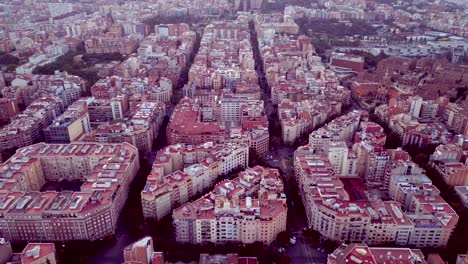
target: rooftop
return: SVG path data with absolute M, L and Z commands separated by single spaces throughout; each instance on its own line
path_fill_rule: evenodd
M 24 249 L 22 253 L 21 254 L 21 263 L 24 264 L 30 264 L 37 263 L 40 261 L 41 263 L 52 262 L 56 261 L 55 256 L 56 251 L 53 243 L 29 243 Z

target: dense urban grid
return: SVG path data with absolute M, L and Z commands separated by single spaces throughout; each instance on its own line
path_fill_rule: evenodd
M 468 263 L 468 2 L 461 0 L 151 0 L 144 1 L 90 0 L 5 0 L 0 3 L 0 263 L 124 263 L 129 264 L 196 263 L 204 264 L 293 263 L 406 263 L 421 264 Z

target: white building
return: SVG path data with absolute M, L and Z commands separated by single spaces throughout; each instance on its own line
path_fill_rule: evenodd
M 335 172 L 340 175 L 343 176 L 347 176 L 348 170 L 348 147 L 347 147 L 345 142 L 341 141 L 342 142 L 333 142 L 329 144 L 325 147 L 325 152 L 326 152 Z
M 420 116 L 421 109 L 423 101 L 423 98 L 419 96 L 413 96 L 411 99 L 410 111 L 409 114 L 413 116 L 415 118 L 419 118 Z

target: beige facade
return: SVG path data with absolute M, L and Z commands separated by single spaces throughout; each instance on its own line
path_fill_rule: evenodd
M 43 241 L 93 240 L 114 234 L 118 217 L 128 196 L 129 186 L 139 168 L 138 150 L 128 143 L 118 144 L 74 143 L 61 145 L 40 143 L 20 149 L 14 156 L 2 164 L 0 192 L 0 214 L 3 216 L 0 221 L 0 236 L 12 241 L 38 240 Z M 38 192 L 46 180 L 64 180 L 84 180 L 79 192 L 67 191 L 54 191 Z
M 144 218 L 160 219 L 169 214 L 173 209 L 184 204 L 194 196 L 207 190 L 213 186 L 217 178 L 222 175 L 226 176 L 233 171 L 246 168 L 248 164 L 249 148 L 247 144 L 220 144 L 206 143 L 197 146 L 177 144 L 169 146 L 159 152 L 153 165 L 152 171 L 148 177 L 147 183 L 141 194 L 141 198 Z
M 257 166 L 241 172 L 237 178 L 218 183 L 212 192 L 197 200 L 177 208 L 173 213 L 175 236 L 177 241 L 183 243 L 202 243 L 206 242 L 221 243 L 231 242 L 252 243 L 258 241 L 269 244 L 275 240 L 279 232 L 286 230 L 287 209 L 285 197 L 283 191 L 283 184 L 277 170 Z
M 69 107 L 62 115 L 58 117 L 44 130 L 45 142 L 50 143 L 70 143 L 75 141 L 81 136 L 91 130 L 90 124 L 90 119 L 86 100 L 78 100 Z
M 438 190 L 433 188 L 431 181 L 425 175 L 392 175 L 389 185 L 389 194 L 393 201 L 370 200 L 366 197 L 361 197 L 347 191 L 342 181 L 338 176 L 332 162 L 326 155 L 316 155 L 311 147 L 302 147 L 297 150 L 294 157 L 295 173 L 299 185 L 299 189 L 306 211 L 309 227 L 320 232 L 322 236 L 335 241 L 361 241 L 371 244 L 396 243 L 400 245 L 411 245 L 419 247 L 445 247 L 451 234 L 454 230 L 459 218 L 455 211 L 439 196 Z

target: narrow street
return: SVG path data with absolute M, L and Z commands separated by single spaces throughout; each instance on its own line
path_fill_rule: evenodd
M 296 245 L 291 245 L 286 249 L 286 253 L 291 259 L 292 263 L 326 263 L 327 254 L 322 252 L 317 249 L 310 246 L 303 237 L 302 232 L 307 226 L 307 221 L 304 208 L 302 202 L 294 176 L 293 156 L 296 148 L 292 146 L 286 146 L 282 144 L 280 123 L 277 111 L 277 107 L 272 105 L 270 88 L 266 79 L 256 33 L 253 22 L 250 22 L 250 36 L 255 62 L 255 66 L 259 79 L 259 84 L 264 102 L 269 121 L 270 145 L 270 149 L 266 154 L 264 159 L 267 166 L 279 169 L 283 178 L 285 185 L 285 192 L 288 199 L 288 230 L 292 236 L 296 236 L 297 240 Z M 307 143 L 306 135 L 302 140 Z
M 188 79 L 188 70 L 183 70 L 181 78 L 181 82 L 175 90 L 173 103 L 169 107 L 166 117 L 160 129 L 158 137 L 155 141 L 152 153 L 140 154 L 141 169 L 131 185 L 129 197 L 120 215 L 115 236 L 110 238 L 92 242 L 86 241 L 76 241 L 64 243 L 59 252 L 65 263 L 91 263 L 108 264 L 119 263 L 123 261 L 122 251 L 125 246 L 151 233 L 150 228 L 145 224 L 141 210 L 140 193 L 146 182 L 146 178 L 151 169 L 151 165 L 156 156 L 157 151 L 166 145 L 166 129 L 169 118 L 176 104 L 182 97 L 181 89 Z M 279 169 L 285 183 L 285 192 L 288 198 L 288 231 L 297 238 L 297 244 L 288 246 L 286 253 L 291 259 L 293 263 L 326 263 L 326 254 L 310 246 L 304 239 L 302 235 L 303 229 L 307 227 L 307 222 L 304 209 L 294 176 L 293 163 L 293 155 L 296 148 L 292 146 L 286 146 L 282 144 L 277 109 L 271 102 L 270 89 L 264 73 L 263 64 L 260 54 L 257 39 L 257 35 L 251 22 L 250 26 L 252 46 L 255 60 L 255 68 L 258 74 L 262 97 L 269 120 L 270 144 L 270 149 L 265 157 L 265 165 Z M 81 248 L 79 252 L 75 252 L 75 248 Z M 190 66 L 194 56 L 193 55 L 188 66 Z M 198 44 L 193 54 L 196 55 Z M 307 142 L 306 135 L 302 141 Z
M 172 104 L 168 105 L 166 116 L 159 130 L 158 137 L 154 140 L 152 152 L 146 153 L 140 153 L 140 169 L 131 184 L 128 198 L 120 215 L 118 221 L 115 236 L 97 241 L 71 241 L 63 244 L 58 250 L 62 258 L 62 262 L 67 264 L 80 263 L 113 264 L 124 262 L 122 253 L 124 248 L 131 243 L 145 236 L 150 235 L 150 229 L 145 223 L 141 209 L 140 193 L 146 183 L 146 179 L 151 170 L 151 165 L 155 159 L 157 151 L 166 146 L 166 128 L 175 106 L 179 100 L 183 97 L 182 88 L 188 81 L 188 71 L 198 51 L 200 43 L 200 35 L 198 35 L 194 50 L 184 70 L 182 70 L 178 86 L 174 87 Z M 75 251 L 78 247 L 81 251 Z

